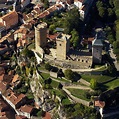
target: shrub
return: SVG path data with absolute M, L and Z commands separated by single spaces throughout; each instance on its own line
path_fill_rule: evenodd
M 90 87 L 95 90 L 99 89 L 98 88 L 98 83 L 96 79 L 91 79 L 90 82 Z
M 51 70 L 52 66 L 48 63 L 45 64 L 45 69 L 49 71 Z

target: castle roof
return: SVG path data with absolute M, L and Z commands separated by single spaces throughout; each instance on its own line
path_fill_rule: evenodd
M 92 42 L 92 46 L 99 46 L 103 47 L 102 39 L 98 39 L 97 36 Z

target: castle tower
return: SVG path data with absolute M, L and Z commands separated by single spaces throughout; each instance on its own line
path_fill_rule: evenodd
M 92 44 L 92 51 L 93 63 L 100 64 L 102 61 L 102 50 L 103 46 L 102 39 L 98 39 L 97 34 L 96 37 L 93 41 Z
M 57 46 L 56 53 L 57 51 L 57 59 L 62 60 L 66 60 L 66 56 L 68 51 L 69 51 L 70 45 L 70 40 L 71 36 L 69 35 L 64 34 L 60 34 L 57 38 L 56 42 Z
M 35 26 L 35 45 L 37 50 L 37 46 L 38 48 L 39 46 L 43 48 L 46 44 L 47 42 L 47 24 L 43 22 Z

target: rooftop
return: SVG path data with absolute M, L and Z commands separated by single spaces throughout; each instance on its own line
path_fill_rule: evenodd
M 19 81 L 18 77 L 19 79 L 19 75 L 18 74 L 14 75 L 14 76 L 12 80 L 12 83 L 16 82 L 18 79 Z
M 32 106 L 28 105 L 23 105 L 25 106 L 21 106 L 19 110 L 23 112 L 32 113 L 32 112 L 34 108 Z
M 102 46 L 103 47 L 102 39 L 98 39 L 96 38 L 92 41 L 92 45 L 95 46 Z
M 46 112 L 44 117 L 42 118 L 45 119 L 51 119 L 51 116 L 49 112 Z
M 13 94 L 7 98 L 15 105 L 20 102 L 20 101 L 26 97 L 24 94 L 16 95 L 17 94 Z
M 27 117 L 19 115 L 15 115 L 15 119 L 27 119 Z
M 17 13 L 16 11 L 12 11 L 7 14 L 1 17 L 4 21 L 9 21 L 9 20 L 14 18 L 19 15 Z
M 103 108 L 105 106 L 105 102 L 104 101 L 100 101 L 98 100 L 94 102 L 94 106 L 95 106 Z
M 48 25 L 44 22 L 41 23 L 36 26 L 38 29 L 42 28 L 46 28 L 47 26 Z
M 68 40 L 71 38 L 71 35 L 65 34 L 61 33 L 63 34 L 58 35 L 57 40 L 63 40 L 61 41 Z

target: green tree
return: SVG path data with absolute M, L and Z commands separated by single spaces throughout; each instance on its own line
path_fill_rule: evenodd
M 44 3 L 44 7 L 45 9 L 49 8 L 49 1 L 47 0 L 41 0 L 42 3 Z
M 113 45 L 115 49 L 119 48 L 119 40 L 118 40 L 114 42 Z
M 73 29 L 76 29 L 76 31 L 79 31 L 79 29 L 81 25 L 80 15 L 78 11 L 79 10 L 75 8 L 71 10 L 66 13 L 65 18 L 64 16 L 62 23 L 63 21 L 63 26 L 65 29 L 65 31 L 63 31 L 67 34 L 70 34 Z
M 103 17 L 105 16 L 106 10 L 104 7 L 99 7 L 98 10 L 100 17 L 104 18 Z
M 102 7 L 103 7 L 103 2 L 101 1 L 97 1 L 96 6 L 97 8 Z
M 27 48 L 26 48 L 20 53 L 23 55 L 27 57 L 31 58 L 35 56 L 33 52 L 34 51 L 32 51 Z
M 108 8 L 108 16 L 111 17 L 114 15 L 114 12 L 112 8 Z
M 74 72 L 70 69 L 67 69 L 67 71 L 66 69 L 64 73 L 65 77 L 66 78 L 69 80 L 73 81 L 74 76 Z
M 49 33 L 52 34 L 53 34 L 53 33 L 55 29 L 56 28 L 54 24 L 53 24 L 49 26 Z
M 118 8 L 115 12 L 117 17 L 118 20 L 119 18 L 119 10 Z
M 44 7 L 45 9 L 49 8 L 49 1 L 48 0 L 44 0 Z
M 78 46 L 79 42 L 79 34 L 78 33 L 74 28 L 72 32 L 71 30 L 71 33 L 72 37 L 70 41 L 74 48 L 76 48 Z
M 99 89 L 98 88 L 98 83 L 96 79 L 91 79 L 90 82 L 90 87 L 95 90 Z
M 115 76 L 117 72 L 117 70 L 113 64 L 112 64 L 108 66 L 108 70 L 109 74 Z

